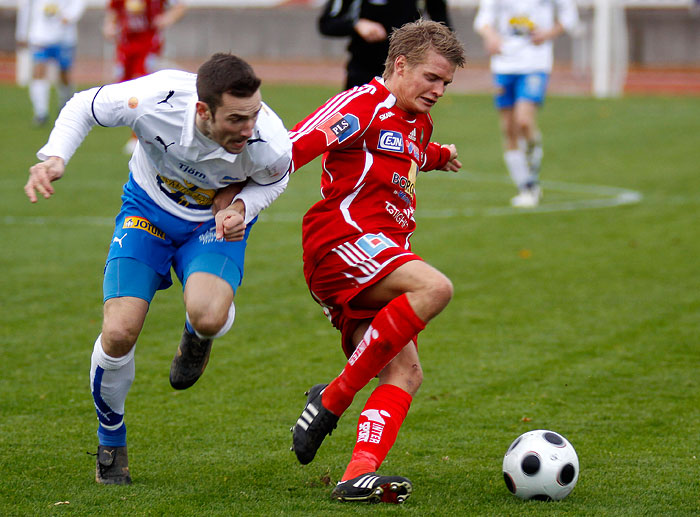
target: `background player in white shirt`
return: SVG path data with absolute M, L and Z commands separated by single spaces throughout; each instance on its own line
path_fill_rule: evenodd
M 32 76 L 29 86 L 30 99 L 33 105 L 35 125 L 43 125 L 48 121 L 50 92 L 51 84 L 48 75 L 48 62 L 52 60 L 58 64 L 59 74 L 58 97 L 61 108 L 74 92 L 71 74 L 77 40 L 77 24 L 85 9 L 84 0 L 20 0 L 18 4 L 16 39 L 19 47 L 29 46 L 33 61 Z
M 517 207 L 533 207 L 538 205 L 541 197 L 539 177 L 542 155 L 541 135 L 537 125 L 537 112 L 544 100 L 547 84 L 552 68 L 553 58 L 552 41 L 566 30 L 572 33 L 578 25 L 578 14 L 574 0 L 481 0 L 478 12 L 474 22 L 474 29 L 482 36 L 487 51 L 491 56 L 491 67 L 494 83 L 498 90 L 495 96 L 495 105 L 499 109 L 505 149 L 504 158 L 511 177 L 520 192 L 510 202 Z
M 231 328 L 235 315 L 234 294 L 242 279 L 246 240 L 257 215 L 281 194 L 287 185 L 292 145 L 281 120 L 261 101 L 260 81 L 248 63 L 230 54 L 216 54 L 200 67 L 197 75 L 169 69 L 134 80 L 87 90 L 74 95 L 61 112 L 47 143 L 36 155 L 43 161 L 31 167 L 25 192 L 32 203 L 37 201 L 37 193 L 48 199 L 55 192 L 51 183 L 63 176 L 65 165 L 93 126 L 130 126 L 139 139 L 129 164 L 131 173 L 124 188 L 122 208 L 117 218 L 104 272 L 104 310 L 102 332 L 95 342 L 91 364 L 90 383 L 99 423 L 96 481 L 107 484 L 130 484 L 123 405 L 134 376 L 134 348 L 155 291 L 172 285 L 169 269 L 173 269 L 184 287 L 186 322 L 181 342 L 171 366 L 170 383 L 175 389 L 187 389 L 201 376 L 208 360 L 213 338 L 222 336 Z M 213 201 L 217 190 L 226 186 L 237 193 L 228 207 Z M 216 203 L 218 210 L 215 216 L 211 213 Z

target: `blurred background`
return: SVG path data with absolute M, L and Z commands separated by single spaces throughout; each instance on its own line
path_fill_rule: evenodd
M 577 34 L 561 36 L 555 45 L 555 69 L 549 86 L 552 93 L 610 97 L 629 93 L 700 94 L 700 0 L 578 0 L 582 24 Z M 166 31 L 164 55 L 165 65 L 193 70 L 215 51 L 230 51 L 250 61 L 265 81 L 341 85 L 344 74 L 346 40 L 322 37 L 317 30 L 317 18 L 324 0 L 186 0 L 188 9 L 183 19 Z M 103 38 L 101 28 L 105 13 L 105 0 L 87 0 L 88 8 L 80 21 L 75 77 L 79 84 L 113 82 L 114 46 Z M 487 58 L 479 37 L 471 28 L 479 0 L 448 0 L 453 26 L 466 46 L 469 60 L 467 68 L 457 74 L 453 89 L 462 92 L 489 92 L 490 86 Z M 16 45 L 15 40 L 16 0 L 0 0 L 0 81 L 23 80 L 16 76 Z

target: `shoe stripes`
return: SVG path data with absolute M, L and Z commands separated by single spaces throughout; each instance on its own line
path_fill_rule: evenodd
M 374 488 L 375 483 L 381 476 L 367 474 L 363 476 L 354 483 L 353 482 L 353 486 L 357 488 L 370 489 Z
M 309 403 L 304 410 L 297 421 L 297 425 L 299 425 L 304 431 L 308 430 L 309 425 L 311 424 L 313 420 L 319 412 L 319 409 L 315 407 L 312 403 Z

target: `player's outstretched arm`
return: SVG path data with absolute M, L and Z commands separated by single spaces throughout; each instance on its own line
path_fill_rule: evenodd
M 51 156 L 45 160 L 34 165 L 29 170 L 29 178 L 24 188 L 25 193 L 32 203 L 37 203 L 37 192 L 47 199 L 51 197 L 54 193 L 54 189 L 51 183 L 63 177 L 65 169 L 65 163 L 63 159 L 57 156 Z

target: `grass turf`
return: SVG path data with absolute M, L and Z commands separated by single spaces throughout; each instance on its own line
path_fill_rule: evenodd
M 71 162 L 52 199 L 31 206 L 22 193 L 27 171 L 49 131 L 33 129 L 25 90 L 0 85 L 3 102 L 0 136 L 5 164 L 0 184 L 6 197 L 0 209 L 0 267 L 3 273 L 0 303 L 0 515 L 348 515 L 366 511 L 381 515 L 696 515 L 700 512 L 699 449 L 700 282 L 698 272 L 697 121 L 700 117 L 700 98 L 632 97 L 620 100 L 550 97 L 540 116 L 545 145 L 543 211 L 513 212 L 506 207 L 513 192 L 503 168 L 495 110 L 486 96 L 449 95 L 434 108 L 437 141 L 457 144 L 465 168 L 457 175 L 435 172 L 420 177 L 417 187 L 419 205 L 414 250 L 449 276 L 456 287 L 453 301 L 421 336 L 420 347 L 425 380 L 382 472 L 410 476 L 416 489 L 406 505 L 363 508 L 329 501 L 330 486 L 342 474 L 354 440 L 355 418 L 369 391 L 364 390 L 310 465 L 301 467 L 289 450 L 290 428 L 304 405 L 304 389 L 335 376 L 344 363 L 338 336 L 308 294 L 301 272 L 300 223 L 304 210 L 318 198 L 318 161 L 295 174 L 286 193 L 266 211 L 250 236 L 245 279 L 237 297 L 237 318 L 233 331 L 215 343 L 207 372 L 192 389 L 175 393 L 168 385 L 169 365 L 181 333 L 183 310 L 179 285 L 157 295 L 137 347 L 136 378 L 126 403 L 133 486 L 108 488 L 94 483 L 95 414 L 88 388 L 89 357 L 101 323 L 101 274 L 128 162 L 120 149 L 130 133 L 125 129 L 94 129 Z M 582 468 L 577 488 L 560 503 L 521 502 L 507 492 L 501 474 L 502 455 L 518 434 L 537 427 L 557 430 L 574 443 Z M 325 88 L 264 86 L 264 97 L 290 127 L 334 92 Z M 596 209 L 598 200 L 615 198 L 614 186 L 643 194 L 642 202 Z

